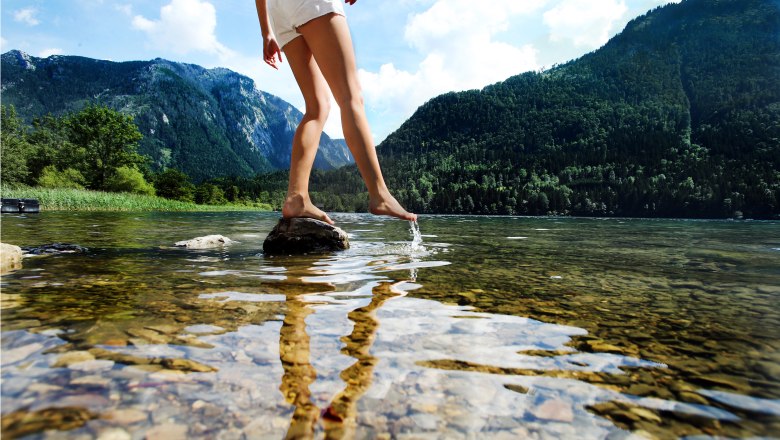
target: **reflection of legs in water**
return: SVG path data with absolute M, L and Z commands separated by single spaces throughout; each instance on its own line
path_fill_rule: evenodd
M 349 313 L 349 319 L 355 323 L 351 334 L 341 339 L 346 345 L 342 352 L 356 359 L 356 362 L 342 372 L 340 376 L 346 384 L 345 388 L 332 400 L 324 415 L 323 419 L 327 439 L 350 438 L 354 437 L 356 427 L 357 403 L 370 386 L 372 381 L 373 371 L 379 359 L 370 354 L 370 350 L 373 344 L 379 324 L 374 313 L 389 299 L 403 294 L 388 283 L 383 283 L 373 289 L 373 295 L 371 303 L 364 307 L 359 308 Z
M 346 354 L 356 359 L 356 362 L 342 372 L 340 376 L 347 386 L 334 398 L 324 414 L 325 437 L 330 439 L 353 438 L 356 425 L 356 403 L 371 385 L 373 370 L 378 360 L 369 353 L 375 338 L 379 323 L 375 317 L 375 312 L 389 299 L 404 294 L 389 283 L 382 283 L 373 289 L 372 301 L 366 306 L 356 309 L 349 313 L 348 317 L 354 324 L 352 333 L 341 340 L 347 345 L 341 350 Z M 319 410 L 312 401 L 309 386 L 316 378 L 316 372 L 310 362 L 310 339 L 307 333 L 305 320 L 313 311 L 304 303 L 296 299 L 287 299 L 287 310 L 280 334 L 280 357 L 284 371 L 280 389 L 287 402 L 296 407 L 286 437 L 288 439 L 308 439 L 313 438 Z
M 290 426 L 286 436 L 287 439 L 306 439 L 313 438 L 315 424 L 319 414 L 319 410 L 312 402 L 309 386 L 316 378 L 316 372 L 310 362 L 310 339 L 306 331 L 305 318 L 313 312 L 305 303 L 294 299 L 287 301 L 287 311 L 280 333 L 280 358 L 284 371 L 280 389 L 287 402 L 295 406 L 294 412 Z

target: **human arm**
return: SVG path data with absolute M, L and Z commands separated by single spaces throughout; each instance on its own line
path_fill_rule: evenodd
M 281 50 L 271 29 L 270 21 L 265 0 L 255 0 L 258 17 L 260 24 L 263 41 L 263 58 L 266 63 L 273 68 L 278 69 L 276 64 L 278 55 L 278 62 L 282 63 L 282 55 Z

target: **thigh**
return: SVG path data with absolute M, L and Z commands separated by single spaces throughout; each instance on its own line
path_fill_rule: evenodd
M 313 106 L 317 106 L 321 107 L 326 105 L 329 98 L 328 93 L 328 86 L 310 49 L 304 38 L 300 37 L 294 39 L 284 46 L 283 50 L 290 65 L 297 83 L 302 93 L 307 106 L 308 110 L 314 110 Z
M 359 95 L 360 91 L 354 50 L 346 18 L 342 15 L 332 13 L 307 22 L 298 28 L 298 32 L 302 35 L 337 101 L 343 102 Z

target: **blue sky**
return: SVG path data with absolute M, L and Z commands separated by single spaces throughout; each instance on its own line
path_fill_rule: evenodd
M 621 30 L 629 20 L 670 0 L 359 0 L 354 6 L 345 6 L 356 50 L 367 110 L 375 140 L 379 142 L 396 129 L 425 101 L 444 92 L 480 88 L 529 70 L 542 70 L 578 57 L 599 47 Z M 0 50 L 20 49 L 34 56 L 75 55 L 116 61 L 146 60 L 158 57 L 210 67 L 226 67 L 253 78 L 259 89 L 275 94 L 302 109 L 303 101 L 287 65 L 277 72 L 261 63 L 261 41 L 254 1 L 246 0 L 1 0 Z M 325 130 L 332 136 L 341 137 L 338 110 L 335 106 Z

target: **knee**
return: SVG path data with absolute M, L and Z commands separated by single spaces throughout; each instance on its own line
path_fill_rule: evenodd
M 330 110 L 330 103 L 329 99 L 326 98 L 322 99 L 318 99 L 313 102 L 306 102 L 306 111 L 304 116 L 308 119 L 319 121 L 323 124 L 325 123 L 328 117 Z
M 355 94 L 351 94 L 342 97 L 338 100 L 338 104 L 340 109 L 342 113 L 348 113 L 346 112 L 354 113 L 363 111 L 364 107 L 364 103 L 363 98 L 361 93 L 356 93 Z

